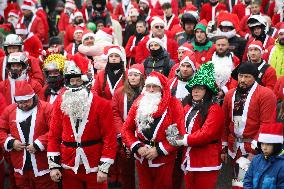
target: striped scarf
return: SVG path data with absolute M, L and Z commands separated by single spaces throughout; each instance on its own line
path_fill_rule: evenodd
M 279 77 L 284 75 L 284 45 L 280 45 L 278 40 L 275 44 L 275 49 L 271 57 L 270 63 L 273 68 L 275 68 L 278 79 Z

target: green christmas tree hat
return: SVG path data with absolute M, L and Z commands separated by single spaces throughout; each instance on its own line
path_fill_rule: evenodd
M 218 90 L 215 79 L 214 66 L 212 62 L 208 62 L 204 64 L 203 64 L 193 77 L 191 80 L 190 79 L 186 85 L 186 89 L 190 91 L 192 88 L 193 87 L 197 85 L 204 85 L 206 86 L 216 94 L 218 93 Z

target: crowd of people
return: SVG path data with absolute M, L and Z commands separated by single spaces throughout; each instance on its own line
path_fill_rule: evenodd
M 284 105 L 284 3 L 280 0 L 210 0 L 206 1 L 182 0 L 49 0 L 8 0 L 0 3 L 0 86 L 0 189 L 4 187 L 4 179 L 8 177 L 9 189 L 84 189 L 104 189 L 109 188 L 138 189 L 215 189 L 223 163 L 230 164 L 233 189 L 249 189 L 284 188 L 284 162 L 283 139 Z

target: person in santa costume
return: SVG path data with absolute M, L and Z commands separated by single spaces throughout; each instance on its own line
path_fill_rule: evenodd
M 206 188 L 211 189 L 215 188 L 217 183 L 218 173 L 221 168 L 221 161 L 220 157 L 222 145 L 221 144 L 221 139 L 222 131 L 224 128 L 224 113 L 221 107 L 217 104 L 213 102 L 213 98 L 218 92 L 215 82 L 214 69 L 214 65 L 210 62 L 202 65 L 192 79 L 188 81 L 186 87 L 189 91 L 191 97 L 188 104 L 185 108 L 185 128 L 188 134 L 180 134 L 175 126 L 168 128 L 167 133 L 167 138 L 171 145 L 176 146 L 187 146 L 181 167 L 185 174 L 184 181 L 185 179 L 185 185 L 187 189 L 192 188 Z M 210 156 L 207 155 L 209 152 Z
M 144 68 L 142 64 L 134 64 L 128 69 L 127 74 L 128 74 L 127 79 L 124 84 L 124 86 L 120 87 L 115 93 L 112 99 L 113 110 L 115 127 L 116 127 L 117 138 L 119 146 L 117 153 L 116 164 L 117 173 L 118 171 L 119 180 L 122 189 L 131 189 L 135 188 L 135 160 L 129 149 L 125 145 L 122 141 L 121 136 L 121 131 L 124 123 L 127 117 L 128 112 L 136 98 L 140 95 L 144 86 Z
M 193 12 L 186 12 L 182 15 L 181 20 L 181 25 L 183 29 L 183 31 L 175 34 L 175 38 L 177 41 L 179 46 L 180 46 L 185 43 L 189 43 L 193 42 L 195 36 L 194 33 L 194 29 L 196 25 L 198 22 L 198 17 L 197 13 Z
M 139 189 L 157 188 L 172 189 L 172 175 L 175 162 L 177 148 L 170 145 L 166 138 L 166 130 L 169 126 L 174 124 L 183 135 L 185 131 L 182 105 L 176 98 L 171 96 L 170 90 L 168 85 L 166 77 L 161 74 L 153 71 L 146 79 L 144 88 L 142 93 L 132 105 L 122 129 L 122 140 L 131 151 L 136 159 L 136 165 L 139 182 Z
M 45 59 L 43 67 L 43 70 L 47 84 L 42 88 L 38 95 L 41 100 L 48 102 L 51 104 L 53 104 L 60 92 L 64 85 L 63 70 L 64 68 L 65 58 L 63 55 L 59 54 L 51 54 Z
M 274 92 L 277 98 L 277 121 L 284 123 L 284 94 L 283 90 L 284 92 L 284 76 L 280 77 L 277 81 L 275 85 Z
M 18 10 L 14 9 L 12 10 L 11 10 L 8 14 L 7 22 L 11 23 L 13 26 L 15 28 L 19 20 L 20 16 L 20 12 Z
M 174 61 L 170 59 L 168 52 L 166 51 L 162 40 L 158 38 L 150 38 L 147 43 L 147 48 L 150 52 L 150 56 L 148 58 L 147 57 L 143 63 L 147 77 L 151 72 L 155 71 L 160 73 L 168 77 L 169 74 L 171 70 L 175 63 Z
M 208 62 L 211 58 L 215 50 L 215 46 L 208 38 L 206 32 L 207 28 L 207 24 L 206 20 L 203 19 L 196 25 L 194 30 L 195 34 L 195 38 L 193 42 L 191 43 L 193 46 L 193 50 L 195 54 L 198 67 L 204 63 Z
M 23 13 L 23 17 L 20 19 L 19 23 L 24 24 L 28 30 L 28 32 L 33 32 L 35 36 L 36 34 L 40 40 L 41 40 L 42 44 L 48 44 L 48 30 L 45 30 L 44 24 L 42 20 L 39 16 L 34 13 L 35 9 L 35 5 L 30 1 L 28 0 L 24 0 L 23 4 L 21 7 Z
M 148 1 L 152 4 L 149 6 L 152 6 L 154 11 L 156 12 L 158 16 L 162 17 L 164 14 L 163 15 L 163 10 L 162 5 L 166 3 L 170 3 L 170 4 L 172 8 L 172 12 L 176 15 L 178 15 L 179 7 L 178 1 L 172 0 L 150 0 Z
M 178 69 L 176 70 L 175 77 L 171 79 L 168 82 L 169 87 L 170 85 L 171 94 L 181 101 L 183 105 L 187 104 L 188 96 L 189 98 L 189 93 L 187 89 L 185 87 L 186 83 L 192 78 L 197 70 L 195 58 L 194 54 L 190 52 L 185 52 L 180 61 Z
M 81 43 L 82 43 L 83 29 L 82 27 L 77 26 L 75 29 L 75 30 L 73 34 L 74 42 L 68 45 L 65 49 L 68 54 L 74 55 L 78 52 L 78 48 Z
M 106 48 L 107 54 L 107 63 L 105 69 L 99 72 L 96 77 L 96 81 L 93 89 L 97 92 L 98 95 L 108 100 L 111 100 L 114 94 L 115 90 L 122 86 L 126 78 L 125 75 L 125 55 L 122 51 L 122 47 L 118 46 L 111 46 Z
M 50 178 L 48 174 L 49 172 L 46 148 L 47 148 L 47 137 L 49 129 L 49 124 L 52 108 L 50 104 L 39 100 L 33 89 L 27 81 L 15 81 L 15 94 L 14 98 L 16 103 L 12 104 L 5 109 L 1 116 L 0 123 L 0 144 L 6 151 L 10 153 L 12 164 L 11 166 L 14 168 L 14 174 L 17 188 L 33 188 L 37 189 L 52 188 L 56 188 L 55 183 Z
M 244 180 L 244 188 L 264 188 L 268 187 L 283 188 L 284 186 L 284 179 L 283 181 L 284 176 L 283 172 L 284 166 L 284 161 L 283 138 L 283 123 L 271 123 L 269 124 L 265 124 L 261 125 L 260 132 L 258 139 L 258 147 L 262 153 L 254 157 L 246 173 Z
M 149 25 L 150 24 L 152 20 L 152 17 L 157 16 L 157 14 L 154 9 L 150 8 L 153 6 L 150 6 L 149 0 L 139 0 L 139 5 L 138 3 L 139 11 L 139 19 L 146 21 Z
M 173 27 L 173 26 L 178 25 L 180 21 L 177 15 L 174 14 L 172 8 L 171 3 L 166 1 L 162 5 L 162 9 L 164 14 L 165 30 L 167 30 L 171 31 Z
M 150 54 L 150 52 L 147 47 L 147 42 L 152 38 L 158 38 L 163 41 L 162 42 L 165 49 L 169 54 L 171 59 L 175 62 L 178 62 L 177 55 L 178 44 L 177 43 L 174 39 L 170 38 L 165 32 L 165 25 L 164 21 L 160 18 L 159 17 L 155 17 L 155 18 L 151 23 L 151 33 L 142 40 L 138 45 L 136 49 L 136 53 L 135 62 L 138 63 L 142 63 Z
M 246 44 L 246 40 L 239 36 L 240 27 L 239 26 L 239 21 L 236 15 L 224 12 L 222 12 L 218 15 L 217 20 L 217 30 L 215 35 L 218 36 L 225 36 L 228 38 L 229 44 L 229 50 L 232 52 L 241 60 L 243 56 L 243 54 L 245 50 Z M 215 41 L 214 37 L 211 41 Z
M 4 180 L 6 175 L 6 169 L 4 161 L 4 150 L 1 146 L 0 149 L 0 189 L 4 189 L 4 182 L 5 184 Z M 2 115 L 3 111 L 6 107 L 6 103 L 5 98 L 1 93 L 0 95 L 0 116 Z M 11 185 L 9 186 L 13 189 L 13 186 Z
M 248 39 L 244 54 L 242 60 L 242 61 L 246 61 L 248 59 L 247 55 L 248 47 L 249 44 L 254 41 L 257 40 L 261 41 L 264 49 L 266 50 L 272 45 L 274 45 L 275 41 L 274 39 L 267 34 L 267 27 L 266 22 L 263 16 L 259 15 L 252 15 L 248 20 L 248 25 L 251 31 L 251 35 Z
M 37 35 L 35 35 L 31 32 L 29 33 L 25 25 L 23 24 L 18 23 L 15 28 L 15 33 L 21 37 L 23 41 L 23 51 L 25 51 L 29 53 L 29 55 L 34 57 L 37 58 L 41 55 L 42 55 L 43 46 L 41 41 L 40 40 Z
M 110 167 L 114 162 L 117 144 L 116 141 L 116 134 L 113 121 L 112 107 L 110 102 L 98 96 L 90 90 L 91 84 L 91 79 L 89 70 L 90 62 L 88 59 L 83 59 L 75 55 L 73 60 L 65 63 L 64 73 L 66 89 L 62 95 L 58 96 L 53 106 L 52 117 L 50 123 L 50 129 L 48 137 L 48 142 L 47 153 L 51 179 L 56 182 L 62 181 L 63 188 L 76 188 L 80 189 L 87 188 L 96 188 L 107 189 L 107 176 Z M 106 120 L 106 115 L 110 116 Z
M 128 58 L 128 63 L 129 65 L 133 65 L 135 62 L 136 53 L 136 49 L 138 45 L 139 42 L 143 40 L 146 35 L 148 35 L 147 27 L 146 26 L 146 22 L 142 20 L 138 20 L 136 24 L 136 29 L 134 35 L 130 36 L 127 43 L 125 47 L 126 54 L 127 60 Z
M 245 157 L 250 161 L 256 152 L 255 150 L 256 144 L 254 139 L 255 139 L 259 132 L 260 125 L 274 121 L 276 117 L 276 98 L 273 92 L 269 89 L 258 84 L 256 81 L 258 77 L 258 69 L 254 64 L 248 63 L 242 63 L 237 70 L 238 85 L 236 89 L 232 89 L 226 94 L 223 105 L 223 109 L 225 113 L 225 129 L 222 138 L 223 149 L 221 157 L 223 161 L 225 161 L 228 153 L 231 158 L 233 167 L 233 180 L 232 185 L 236 187 L 240 185 L 240 180 L 242 176 L 238 174 L 239 167 L 236 163 L 237 159 Z
M 264 49 L 262 44 L 260 41 L 256 40 L 249 44 L 248 49 L 248 54 L 247 54 L 249 61 L 248 59 L 247 63 L 252 63 L 256 65 L 259 71 L 258 77 L 256 81 L 261 85 L 270 88 L 272 91 L 274 88 L 275 84 L 277 80 L 276 71 L 271 65 L 266 63 L 266 61 L 262 59 L 262 56 L 264 52 Z
M 204 19 L 208 22 L 215 22 L 216 13 L 222 10 L 227 11 L 227 8 L 225 4 L 223 3 L 218 2 L 218 0 L 209 0 L 209 2 L 203 4 L 200 10 L 200 20 Z
M 7 79 L 8 75 L 6 68 L 8 57 L 10 53 L 19 52 L 23 52 L 22 46 L 23 48 L 23 42 L 20 36 L 19 36 L 15 34 L 10 34 L 8 35 L 7 35 L 3 45 L 4 46 L 5 56 L 0 58 L 0 81 Z M 44 83 L 44 81 L 42 72 L 40 68 L 38 59 L 35 58 L 31 56 L 28 56 L 29 61 L 27 63 L 29 64 L 30 70 L 28 70 L 28 74 L 30 78 L 34 79 L 40 83 L 42 86 Z
M 16 86 L 15 85 L 15 81 L 20 80 L 24 80 L 28 82 L 32 87 L 36 94 L 38 94 L 42 87 L 43 86 L 34 79 L 29 77 L 28 74 L 29 65 L 28 62 L 28 58 L 26 54 L 22 52 L 16 52 L 10 54 L 7 59 L 7 64 L 6 68 L 8 73 L 8 78 L 0 82 L 0 93 L 2 93 L 5 97 L 7 105 L 9 105 L 15 102 L 14 99 Z
M 126 23 L 125 30 L 123 36 L 123 41 L 122 46 L 125 47 L 129 40 L 129 39 L 131 36 L 136 34 L 136 25 L 139 20 L 138 21 L 139 14 L 138 9 L 134 8 L 131 8 L 129 11 L 128 17 L 126 19 Z
M 216 78 L 217 84 L 220 89 L 218 96 L 219 99 L 222 99 L 229 90 L 236 87 L 237 83 L 231 76 L 232 71 L 240 64 L 240 60 L 233 54 L 235 53 L 230 52 L 229 47 L 229 42 L 227 37 L 225 36 L 218 36 L 220 37 L 216 37 L 216 43 L 215 41 L 216 49 L 216 50 L 212 56 L 211 60 L 214 65 L 214 70 L 217 77 Z M 223 76 L 219 78 L 218 76 Z
M 269 47 L 268 49 L 268 53 L 264 54 L 263 58 L 276 70 L 277 77 L 283 76 L 284 74 L 284 68 L 283 70 L 284 60 L 282 54 L 282 53 L 284 49 L 284 23 L 282 23 L 278 31 L 278 37 L 276 40 L 275 44 Z
M 251 13 L 251 4 L 252 0 L 242 0 L 240 1 L 238 0 L 239 2 L 233 6 L 230 12 L 232 12 L 232 13 L 237 15 L 239 19 L 240 20 L 246 16 L 249 16 Z M 228 0 L 230 1 L 232 0 Z
M 67 0 L 64 6 L 64 10 L 60 15 L 58 22 L 58 28 L 59 32 L 64 34 L 66 29 L 70 23 L 70 20 L 71 16 L 76 9 L 76 6 L 73 0 Z

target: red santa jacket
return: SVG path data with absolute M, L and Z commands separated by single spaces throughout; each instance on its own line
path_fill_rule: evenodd
M 240 3 L 236 4 L 233 8 L 232 13 L 236 14 L 238 16 L 239 20 L 243 20 L 241 19 L 244 18 L 246 16 L 250 15 L 251 13 L 250 9 L 246 7 L 247 6 L 243 3 Z
M 0 116 L 2 115 L 3 111 L 6 107 L 6 103 L 5 98 L 0 92 Z M 4 159 L 3 152 L 4 154 L 4 150 L 0 145 L 0 166 L 2 162 L 3 164 Z M 5 170 L 4 168 L 3 172 Z
M 149 35 L 145 37 L 144 38 L 144 39 L 138 43 L 138 47 L 137 45 L 136 50 L 135 62 L 138 63 L 142 63 L 150 54 L 150 53 L 146 46 L 147 42 L 148 41 L 150 36 Z M 170 38 L 166 35 L 165 35 L 163 39 L 165 44 L 166 44 L 166 49 L 169 54 L 171 59 L 176 62 L 178 62 L 178 57 L 177 53 L 178 45 L 176 41 Z
M 159 167 L 166 163 L 174 162 L 176 155 L 177 148 L 170 145 L 166 138 L 166 129 L 172 124 L 176 124 L 181 134 L 185 134 L 184 121 L 184 115 L 182 106 L 180 102 L 176 98 L 171 96 L 168 88 L 167 92 L 163 91 L 163 96 L 160 103 L 158 107 L 158 111 L 152 115 L 154 119 L 161 117 L 161 118 L 155 129 L 152 139 L 148 139 L 139 131 L 135 120 L 139 102 L 142 96 L 137 99 L 132 106 L 129 112 L 126 120 L 122 128 L 122 138 L 128 148 L 130 148 L 132 152 L 139 144 L 143 146 L 145 141 L 151 141 L 155 142 L 157 148 L 158 148 L 164 153 L 153 160 L 147 160 L 142 157 L 140 157 L 138 153 L 135 153 L 135 158 L 145 165 L 151 167 Z
M 12 2 L 14 1 L 8 2 L 7 0 L 7 6 L 4 10 L 4 17 L 6 21 L 8 19 L 8 15 L 11 10 L 18 10 L 20 13 L 21 11 L 19 4 L 16 2 Z
M 42 176 L 50 172 L 48 168 L 48 163 L 46 151 L 47 145 L 47 137 L 49 129 L 49 125 L 50 117 L 52 110 L 51 105 L 47 103 L 42 101 L 38 101 L 38 105 L 33 109 L 31 114 L 32 116 L 29 138 L 29 145 L 34 143 L 39 147 L 40 151 L 38 151 L 34 154 L 30 154 L 34 173 L 36 177 L 38 176 Z M 20 122 L 24 121 L 22 117 L 24 113 L 18 109 L 16 104 L 12 104 L 6 108 L 3 113 L 0 120 L 0 145 L 3 146 L 6 151 L 10 151 L 11 161 L 15 172 L 23 175 L 23 171 L 26 153 L 26 150 L 19 151 L 8 149 L 7 145 L 10 140 L 15 139 L 25 143 L 25 139 L 20 126 Z
M 69 46 L 70 43 L 71 45 L 74 39 L 74 36 L 75 26 L 71 24 L 66 27 L 68 28 L 65 28 L 64 43 L 64 48 L 68 48 L 66 47 Z
M 230 90 L 226 95 L 224 99 L 223 105 L 223 109 L 225 113 L 225 128 L 222 139 L 224 145 L 228 145 L 228 152 L 230 156 L 234 159 L 236 156 L 238 148 L 243 155 L 254 152 L 253 151 L 250 144 L 254 144 L 254 140 L 258 135 L 259 129 L 261 124 L 268 123 L 275 121 L 276 115 L 276 98 L 273 92 L 269 89 L 260 85 L 255 82 L 248 94 L 244 106 L 243 114 L 237 128 L 234 126 L 233 113 L 236 89 Z M 248 141 L 240 141 L 244 139 Z
M 227 8 L 225 4 L 223 3 L 219 3 L 215 6 L 213 8 L 209 2 L 204 4 L 203 4 L 200 11 L 200 20 L 204 19 L 208 22 L 212 20 L 212 16 L 216 17 L 216 13 L 222 10 L 227 11 Z M 214 18 L 213 20 L 215 20 Z
M 115 92 L 119 87 L 123 86 L 124 81 L 123 80 L 123 74 L 118 80 L 113 88 L 110 86 L 112 86 L 110 81 L 107 75 L 105 88 L 104 90 L 104 95 L 103 92 L 102 86 L 103 87 L 105 71 L 103 70 L 104 71 L 100 71 L 96 76 L 96 78 L 94 86 L 92 90 L 94 90 L 99 96 L 104 98 L 108 100 L 111 100 Z
M 36 15 L 41 18 L 42 21 L 47 35 L 48 35 L 49 33 L 49 27 L 47 15 L 45 11 L 44 11 L 42 7 L 39 7 L 36 12 Z M 45 41 L 46 43 L 43 45 L 48 45 L 48 42 L 48 41 L 49 40 Z M 48 38 L 48 36 L 47 36 L 47 40 Z
M 216 104 L 210 106 L 205 122 L 202 125 L 202 121 L 200 113 L 198 111 L 196 114 L 191 120 L 187 122 L 188 115 L 193 110 L 188 104 L 185 108 L 185 117 L 187 133 L 184 137 L 187 137 L 187 142 L 188 146 L 185 150 L 182 166 L 183 171 L 207 171 L 220 170 L 222 165 L 220 157 L 222 146 L 221 140 L 222 132 L 224 128 L 224 113 L 221 107 Z
M 264 86 L 272 90 L 274 90 L 275 85 L 277 81 L 276 70 L 271 66 L 269 66 L 264 73 L 264 75 L 262 77 L 261 81 L 263 85 Z M 260 66 L 259 64 L 259 71 L 263 66 L 265 64 L 267 64 L 266 61 L 263 60 L 263 62 Z
M 28 57 L 30 61 L 28 61 L 30 69 L 28 72 L 29 77 L 36 80 L 38 82 L 42 85 L 44 84 L 43 74 L 40 68 L 39 64 L 39 60 L 33 57 L 30 56 Z M 0 58 L 0 81 L 2 81 L 8 78 L 8 74 L 6 70 L 7 58 L 7 56 L 3 56 L 5 57 Z
M 269 47 L 273 46 L 275 43 L 275 39 L 274 39 L 268 35 L 267 34 L 265 40 L 263 44 L 263 48 L 265 49 L 265 52 L 268 52 Z M 248 54 L 247 56 L 248 50 L 248 46 L 249 46 L 251 42 L 255 41 L 255 38 L 251 36 L 250 37 L 247 42 L 246 45 L 245 51 L 243 55 L 242 61 L 244 61 L 248 60 Z M 263 56 L 265 57 L 266 55 L 264 54 Z
M 136 2 L 133 2 L 131 1 L 128 6 L 128 7 L 125 8 L 125 6 L 123 6 L 122 2 L 118 3 L 118 4 L 115 10 L 114 14 L 120 21 L 121 17 L 125 17 L 126 13 L 132 8 L 135 7 L 133 8 L 138 8 L 138 6 Z
M 70 17 L 63 11 L 60 15 L 60 17 L 58 23 L 58 28 L 59 32 L 61 32 L 65 31 L 69 24 L 70 24 L 69 19 L 70 21 Z
M 38 36 L 33 34 L 34 33 L 29 33 L 27 37 L 23 42 L 24 48 L 23 50 L 29 53 L 29 55 L 34 57 L 37 58 L 41 55 L 42 55 L 43 46 L 41 41 L 39 40 Z
M 116 151 L 116 135 L 114 127 L 112 110 L 110 102 L 92 93 L 89 94 L 88 102 L 90 105 L 87 109 L 85 115 L 80 123 L 78 133 L 75 132 L 75 119 L 64 114 L 61 109 L 62 97 L 60 94 L 54 104 L 50 126 L 50 131 L 48 137 L 48 156 L 61 156 L 61 164 L 64 169 L 72 169 L 76 174 L 81 160 L 85 167 L 87 174 L 91 172 L 97 172 L 99 163 L 100 161 L 107 162 L 112 164 L 114 162 Z M 77 142 L 79 143 L 89 141 L 95 141 L 101 141 L 88 147 L 81 147 L 73 148 L 67 147 L 61 142 Z M 106 120 L 106 114 L 108 117 Z
M 284 100 L 284 76 L 280 77 L 277 81 L 275 85 L 274 92 L 277 98 L 277 100 L 281 101 Z
M 168 22 L 165 16 L 164 17 L 164 21 L 166 26 L 165 29 L 169 31 L 173 30 L 172 29 L 175 25 L 179 25 L 180 21 L 177 15 L 173 14 L 170 20 Z
M 0 51 L 0 58 L 4 57 L 6 55 L 4 50 L 1 48 Z
M 153 8 L 154 8 L 155 11 L 159 16 L 163 16 L 163 12 L 161 4 L 159 0 L 158 0 Z M 171 0 L 171 4 L 172 10 L 175 15 L 178 15 L 178 7 L 179 9 L 178 5 L 178 1 L 172 0 Z
M 27 26 L 28 32 L 32 32 L 36 35 L 37 35 L 40 40 L 43 44 L 48 44 L 48 33 L 44 26 L 44 25 L 41 19 L 37 15 L 33 15 L 32 19 L 28 27 Z M 20 23 L 24 24 L 23 23 L 24 18 L 23 16 L 20 20 Z
M 49 94 L 46 96 L 46 91 L 48 87 L 47 83 L 43 88 L 39 91 L 38 96 L 40 100 L 48 102 L 51 104 L 53 104 L 57 98 L 59 94 L 60 95 L 64 92 L 65 88 L 62 87 L 59 91 L 55 92 L 57 93 L 57 95 L 53 95 Z
M 65 51 L 68 53 L 66 54 L 75 55 L 76 54 L 75 49 L 75 43 L 72 43 L 68 45 L 65 49 Z

